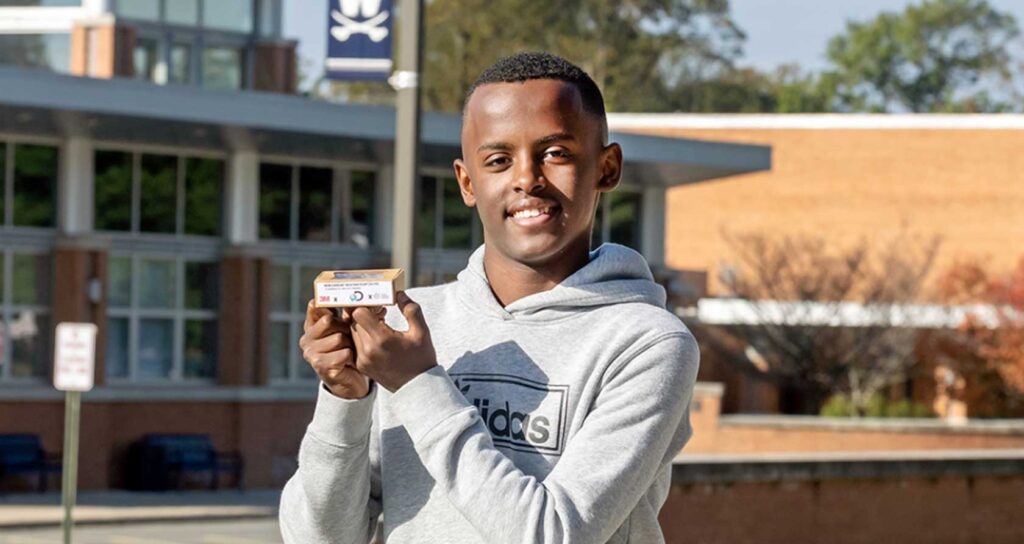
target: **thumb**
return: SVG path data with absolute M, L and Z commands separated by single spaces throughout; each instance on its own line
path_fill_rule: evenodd
M 396 302 L 398 307 L 408 323 L 409 327 L 409 332 L 419 336 L 424 336 L 429 332 L 420 306 L 415 302 L 403 291 L 396 294 Z

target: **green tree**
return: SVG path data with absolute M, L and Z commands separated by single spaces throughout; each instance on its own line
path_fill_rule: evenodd
M 886 12 L 865 23 L 848 22 L 844 33 L 833 38 L 828 44 L 827 55 L 832 67 L 823 77 L 834 93 L 837 108 L 843 111 L 891 111 L 932 112 L 955 111 L 1003 111 L 1009 107 L 976 88 L 977 84 L 988 78 L 1009 79 L 1012 64 L 1007 46 L 1019 33 L 1017 24 L 1012 15 L 995 10 L 986 0 L 928 0 L 918 4 L 909 6 L 901 13 Z
M 707 78 L 726 72 L 739 54 L 744 34 L 729 17 L 728 0 L 552 0 L 545 2 L 530 0 L 505 0 L 501 2 L 478 0 L 435 0 L 427 7 L 424 96 L 425 109 L 459 111 L 465 93 L 477 75 L 501 56 L 524 50 L 544 50 L 561 55 L 577 63 L 591 75 L 604 92 L 608 109 L 612 111 L 664 111 L 670 91 L 684 82 Z

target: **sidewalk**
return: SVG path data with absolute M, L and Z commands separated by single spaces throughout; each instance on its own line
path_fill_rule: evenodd
M 240 491 L 131 492 L 121 491 L 79 492 L 73 515 L 76 525 L 125 523 L 133 522 L 197 520 L 217 520 L 274 517 L 277 513 L 280 490 Z M 0 494 L 0 529 L 59 526 L 63 516 L 60 493 L 19 493 L 15 494 Z

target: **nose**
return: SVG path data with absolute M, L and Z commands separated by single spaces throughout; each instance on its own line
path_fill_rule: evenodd
M 515 176 L 515 190 L 530 195 L 536 194 L 543 190 L 547 184 L 543 171 L 540 167 L 540 163 L 528 157 L 527 159 L 518 161 L 519 167 Z

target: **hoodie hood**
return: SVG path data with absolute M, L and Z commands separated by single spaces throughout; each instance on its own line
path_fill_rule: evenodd
M 654 281 L 648 263 L 642 255 L 634 250 L 618 244 L 604 244 L 590 253 L 589 262 L 552 289 L 528 296 L 502 307 L 493 294 L 483 266 L 484 246 L 480 246 L 471 256 L 467 266 L 458 276 L 457 293 L 462 302 L 472 311 L 505 320 L 521 319 L 546 321 L 563 318 L 587 308 L 630 302 L 651 304 L 660 308 L 665 308 L 666 298 L 664 289 Z

